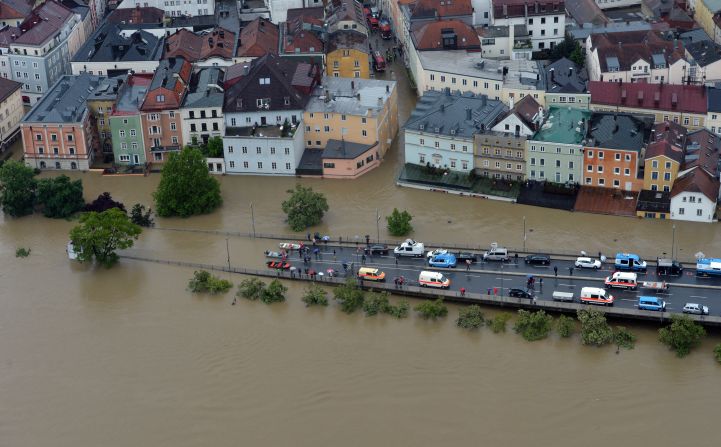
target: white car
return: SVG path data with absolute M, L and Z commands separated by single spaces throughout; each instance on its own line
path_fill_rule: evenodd
M 683 313 L 686 313 L 700 315 L 709 315 L 709 307 L 705 306 L 695 303 L 686 303 L 683 309 Z
M 575 263 L 575 267 L 579 268 L 600 269 L 601 267 L 601 261 L 597 259 L 593 259 L 589 257 L 578 257 Z
M 440 248 L 430 251 L 428 251 L 426 257 L 428 258 L 426 259 L 431 259 L 437 255 L 446 254 L 448 253 L 448 250 Z

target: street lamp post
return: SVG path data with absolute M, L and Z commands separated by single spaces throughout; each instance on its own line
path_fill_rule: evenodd
M 252 227 L 253 236 L 255 239 L 256 235 L 255 225 L 254 216 L 254 206 L 252 202 L 251 201 L 250 206 L 251 213 Z
M 527 217 L 523 216 L 523 250 L 524 254 L 526 250 L 526 218 Z
M 226 247 L 227 257 L 228 269 L 230 273 L 231 266 L 229 250 L 229 238 L 226 237 Z
M 377 235 L 377 242 L 380 243 L 380 238 L 379 233 L 380 235 L 379 228 L 379 223 L 381 218 L 379 214 L 379 210 L 377 207 L 376 212 L 376 217 Z
M 504 268 L 503 268 L 504 266 L 502 262 L 500 266 L 501 270 L 501 298 L 503 298 L 504 290 Z
M 672 245 L 671 258 L 674 259 L 675 259 L 675 224 L 673 224 L 672 227 Z

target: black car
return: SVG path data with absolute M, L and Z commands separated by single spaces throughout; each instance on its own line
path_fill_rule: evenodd
M 388 255 L 389 251 L 388 246 L 386 245 L 376 244 L 365 248 L 365 254 L 376 255 Z
M 551 261 L 550 256 L 543 254 L 532 254 L 525 257 L 525 263 L 531 265 L 550 265 Z
M 454 254 L 456 258 L 456 259 L 459 264 L 465 264 L 467 260 L 469 260 L 473 263 L 477 262 L 477 255 L 469 252 L 458 252 Z
M 527 291 L 522 289 L 516 288 L 513 288 L 509 289 L 508 294 L 511 297 L 515 297 L 519 298 L 532 299 L 533 295 Z

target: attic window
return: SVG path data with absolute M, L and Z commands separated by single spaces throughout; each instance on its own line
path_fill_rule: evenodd
M 284 96 L 284 105 L 290 105 L 290 97 L 286 96 L 285 98 Z
M 162 95 L 156 95 L 156 101 L 159 102 L 164 102 L 165 98 L 164 95 L 160 94 Z
M 270 83 L 270 78 L 260 78 L 259 81 L 260 85 L 269 85 Z

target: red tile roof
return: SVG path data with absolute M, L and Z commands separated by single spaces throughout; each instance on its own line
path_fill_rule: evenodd
M 0 102 L 5 101 L 9 96 L 22 87 L 21 83 L 8 79 L 0 77 Z
M 706 129 L 701 129 L 688 135 L 686 143 L 686 152 L 685 163 L 682 169 L 688 169 L 697 166 L 702 168 L 714 176 L 718 176 L 719 172 L 718 164 L 721 151 L 721 138 Z
M 226 59 L 232 59 L 235 41 L 235 33 L 220 27 L 197 33 L 182 28 L 167 38 L 166 43 L 164 58 L 175 57 L 182 57 L 191 62 L 195 62 L 215 57 Z
M 62 26 L 72 17 L 73 12 L 62 5 L 52 0 L 50 0 L 35 8 L 32 12 L 19 26 L 21 33 L 14 39 L 13 43 L 23 45 L 41 45 L 59 33 Z
M 686 143 L 687 129 L 679 124 L 668 121 L 656 123 L 653 127 L 651 139 L 645 153 L 645 160 L 660 156 L 664 156 L 681 164 L 684 157 L 684 150 Z
M 473 8 L 470 0 L 418 0 L 412 8 L 412 15 L 411 19 L 430 17 L 446 18 L 450 17 L 469 16 L 473 14 Z
M 607 57 L 617 57 L 621 71 L 630 71 L 632 65 L 641 58 L 653 66 L 653 55 L 661 55 L 669 66 L 685 56 L 685 51 L 681 42 L 668 41 L 661 36 L 658 31 L 635 31 L 595 34 L 591 34 L 591 51 L 598 50 L 598 58 L 602 72 L 608 72 Z
M 592 104 L 653 110 L 661 110 L 679 112 L 703 114 L 707 114 L 707 102 L 705 86 L 638 83 L 627 83 L 592 81 L 588 87 L 591 94 L 591 100 Z
M 0 2 L 0 19 L 24 19 L 32 10 L 33 1 L 21 0 L 4 0 Z
M 710 200 L 714 202 L 717 201 L 719 193 L 719 180 L 711 175 L 703 169 L 696 167 L 676 179 L 671 191 L 671 197 L 674 197 L 683 192 L 696 192 L 704 194 Z
M 458 20 L 440 20 L 431 22 L 423 23 L 412 32 L 416 50 L 431 50 L 444 49 L 443 44 L 442 33 L 447 30 L 451 30 L 456 34 L 457 40 L 457 49 L 476 49 L 480 48 L 480 42 L 479 37 L 474 28 L 467 24 Z
M 279 32 L 277 25 L 264 18 L 257 18 L 244 27 L 241 31 L 236 54 L 237 57 L 261 57 L 267 53 L 278 54 Z
M 531 16 L 555 14 L 565 14 L 565 4 L 564 0 L 542 0 L 538 1 L 526 0 L 492 0 L 494 18 L 525 17 L 525 15 Z
M 296 13 L 292 18 L 288 18 L 288 20 L 279 26 L 285 26 L 281 37 L 285 40 L 282 44 L 282 51 L 287 54 L 296 52 L 296 48 L 301 53 L 317 52 L 322 54 L 324 46 L 323 41 L 312 31 L 303 27 L 307 24 L 323 28 L 323 20 L 313 13 L 307 15 Z M 321 8 L 308 8 L 311 9 L 323 9 Z
M 114 10 L 107 18 L 107 21 L 111 23 L 139 24 L 149 24 L 162 23 L 164 18 L 164 11 L 161 9 L 153 7 L 137 7 L 135 8 L 122 8 Z
M 512 110 L 524 123 L 529 129 L 535 130 L 533 124 L 533 118 L 539 113 L 540 105 L 531 95 L 527 95 L 515 104 Z

